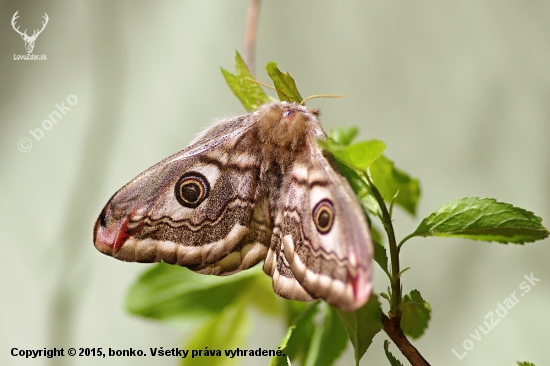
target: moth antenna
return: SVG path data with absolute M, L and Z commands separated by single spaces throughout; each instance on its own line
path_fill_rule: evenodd
M 270 85 L 259 81 L 251 78 L 247 78 L 248 80 L 258 84 L 264 87 L 268 88 L 272 90 L 276 91 L 278 90 L 274 87 Z
M 290 98 L 285 94 L 281 91 L 270 85 L 250 78 L 247 78 L 248 80 L 258 84 L 264 87 L 268 88 L 277 92 L 281 94 L 286 98 L 288 102 L 290 102 Z
M 311 99 L 320 98 L 342 98 L 346 97 L 344 95 L 328 94 L 315 94 L 317 95 L 312 95 L 308 97 L 305 98 L 300 104 L 300 105 L 304 105 L 305 102 Z

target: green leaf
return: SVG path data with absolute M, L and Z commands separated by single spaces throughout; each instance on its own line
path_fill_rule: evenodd
M 402 276 L 406 271 L 410 269 L 410 267 L 406 267 L 406 268 L 402 270 L 398 273 L 398 277 L 402 277 Z
M 284 300 L 284 304 L 286 308 L 286 315 L 287 327 L 293 325 L 302 317 L 304 312 L 312 305 L 305 302 L 298 301 L 294 300 Z
M 352 168 L 361 171 L 365 171 L 383 152 L 387 146 L 382 141 L 378 140 L 363 141 L 345 146 L 338 144 L 331 140 L 318 140 L 319 145 L 333 154 L 335 158 Z
M 360 198 L 360 201 L 364 210 L 366 210 L 370 212 L 376 216 L 380 217 L 381 214 L 380 207 L 376 199 L 372 194 L 370 190 L 368 194 Z M 371 229 L 372 231 L 372 226 Z
M 340 128 L 336 130 L 331 129 L 328 135 L 328 138 L 333 140 L 337 143 L 345 146 L 350 144 L 354 140 L 358 133 L 358 128 L 354 126 L 347 128 Z
M 283 357 L 273 356 L 269 365 L 272 366 L 286 366 L 287 364 L 286 356 L 293 360 L 300 357 L 305 358 L 311 341 L 311 335 L 315 331 L 314 317 L 318 310 L 319 301 L 312 304 L 298 317 L 293 325 L 289 327 L 288 331 L 279 345 L 279 349 L 283 352 Z
M 335 361 L 342 353 L 346 348 L 348 339 L 346 331 L 336 311 L 328 304 L 324 304 L 324 318 L 322 324 L 316 327 L 309 349 L 306 360 L 306 366 L 328 366 L 333 365 Z
M 502 243 L 516 243 L 520 244 L 537 241 L 548 237 L 549 233 L 541 223 L 542 219 L 536 216 L 532 212 L 489 198 L 468 197 L 454 200 L 446 204 L 424 219 L 414 233 L 407 237 L 404 241 L 415 236 L 451 236 L 484 241 L 494 241 Z
M 532 363 L 528 362 L 518 362 L 516 363 L 520 366 L 536 366 Z
M 256 109 L 263 104 L 270 102 L 270 100 L 259 84 L 253 82 L 254 78 L 243 59 L 237 51 L 236 54 L 235 60 L 236 64 L 236 73 L 235 75 L 226 70 L 221 68 L 222 73 L 228 85 L 243 105 L 247 111 L 255 110 Z
M 382 297 L 388 301 L 389 304 L 391 301 L 391 300 L 388 294 L 387 294 L 383 292 L 381 292 L 380 295 Z
M 266 69 L 267 73 L 272 80 L 277 91 L 278 96 L 281 101 L 286 101 L 290 102 L 301 103 L 303 99 L 299 93 L 295 81 L 291 75 L 287 72 L 282 73 L 278 68 L 275 62 L 272 61 L 267 64 Z
M 258 309 L 265 314 L 270 315 L 280 315 L 284 313 L 283 300 L 274 293 L 272 286 L 272 279 L 259 269 L 249 269 L 252 270 L 257 271 L 257 275 L 254 277 L 254 281 L 250 283 L 246 291 L 243 292 L 243 301 L 248 304 L 254 305 Z
M 370 227 L 372 228 L 370 228 L 373 240 L 379 242 L 380 245 L 384 245 L 382 243 L 382 236 L 377 228 L 373 226 Z
M 385 248 L 379 241 L 375 240 L 373 240 L 374 248 L 374 259 L 380 266 L 388 276 L 391 280 L 391 277 L 388 270 L 388 259 L 387 254 Z
M 382 311 L 376 295 L 372 293 L 367 303 L 361 308 L 354 312 L 345 312 L 338 310 L 336 310 L 345 327 L 355 351 L 355 355 L 356 365 L 359 365 L 359 361 L 367 350 L 376 334 L 381 330 L 383 326 L 381 321 Z
M 237 305 L 224 309 L 224 311 L 212 317 L 198 330 L 190 341 L 184 348 L 188 350 L 197 350 L 220 351 L 221 356 L 201 356 L 192 358 L 190 354 L 182 360 L 181 366 L 193 365 L 200 366 L 235 365 L 239 360 L 239 356 L 231 358 L 225 355 L 225 350 L 231 350 L 243 347 L 248 334 L 249 327 L 249 323 L 246 317 L 245 302 L 241 301 Z
M 400 309 L 402 313 L 400 324 L 404 333 L 415 339 L 420 337 L 428 327 L 428 323 L 430 319 L 431 308 L 428 302 L 425 301 L 421 296 L 419 290 L 413 290 L 411 293 L 405 296 L 400 306 Z
M 281 357 L 274 356 L 271 358 L 269 366 L 283 366 L 287 363 L 289 363 L 290 358 L 288 355 L 289 350 L 285 350 L 288 347 L 288 346 L 293 334 L 296 327 L 294 324 L 293 326 L 289 327 L 288 331 L 287 332 L 281 341 L 279 345 L 278 350 L 281 350 L 285 352 L 283 357 L 285 357 L 286 361 Z
M 219 313 L 239 299 L 240 296 L 248 291 L 259 275 L 264 276 L 259 270 L 252 269 L 232 276 L 222 277 L 200 275 L 185 268 L 164 263 L 159 263 L 140 276 L 137 281 L 130 288 L 126 297 L 126 308 L 128 312 L 140 316 L 162 320 L 171 320 Z
M 408 174 L 396 168 L 393 162 L 384 156 L 380 156 L 369 168 L 370 175 L 377 189 L 378 189 L 385 201 L 389 202 L 395 197 L 394 203 L 400 206 L 413 215 L 415 215 L 418 201 L 420 196 L 420 190 L 419 181 L 410 177 Z
M 379 206 L 367 182 L 363 176 L 358 171 L 339 161 L 335 159 L 335 162 L 339 170 L 349 182 L 356 195 L 360 201 L 362 205 L 365 210 L 374 214 L 374 215 L 378 215 L 380 210 Z
M 337 160 L 336 162 L 338 169 L 346 178 L 350 184 L 355 193 L 359 199 L 371 194 L 370 189 L 367 183 L 363 177 L 356 170 L 351 168 L 345 164 Z M 323 140 L 318 140 L 319 142 Z
M 387 357 L 389 361 L 391 366 L 403 366 L 403 364 L 394 357 L 389 350 L 389 346 L 390 342 L 387 340 L 385 340 L 384 343 L 384 350 Z

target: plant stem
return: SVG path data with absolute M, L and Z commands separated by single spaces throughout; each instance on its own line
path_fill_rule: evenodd
M 399 250 L 403 244 L 410 239 L 416 236 L 416 235 L 417 234 L 413 233 L 403 239 L 399 244 L 398 246 Z
M 246 63 L 249 69 L 254 76 L 255 72 L 255 54 L 256 36 L 259 14 L 260 0 L 251 0 L 248 8 L 246 29 L 245 38 L 245 57 Z
M 401 301 L 401 288 L 400 275 L 399 252 L 400 246 L 398 246 L 395 237 L 391 216 L 381 195 L 365 171 L 364 175 L 380 208 L 382 215 L 381 219 L 388 237 L 391 259 L 391 283 L 392 291 L 391 296 L 389 317 L 382 313 L 382 321 L 385 331 L 394 342 L 401 352 L 413 366 L 431 366 L 410 342 L 400 327 L 401 315 L 399 308 Z M 403 240 L 400 245 L 404 242 Z
M 399 316 L 399 306 L 401 302 L 401 286 L 399 272 L 400 274 L 399 253 L 399 249 L 396 240 L 391 218 L 386 205 L 381 195 L 366 172 L 363 173 L 368 182 L 373 194 L 379 205 L 382 215 L 382 222 L 388 237 L 391 261 L 391 285 L 392 289 L 390 307 L 390 317 Z
M 382 316 L 382 321 L 384 328 L 384 330 L 396 345 L 402 353 L 413 366 L 431 366 L 423 357 L 415 347 L 410 343 L 408 339 L 403 332 L 400 326 L 401 317 L 397 316 L 392 318 L 389 318 L 385 315 Z

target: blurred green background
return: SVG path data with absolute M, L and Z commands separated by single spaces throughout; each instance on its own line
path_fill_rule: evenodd
M 180 347 L 193 329 L 164 325 L 128 316 L 122 306 L 127 288 L 148 265 L 116 261 L 99 253 L 92 245 L 92 226 L 103 205 L 116 190 L 154 163 L 186 146 L 193 137 L 215 119 L 245 113 L 225 84 L 219 66 L 232 70 L 235 49 L 244 52 L 244 33 L 248 1 L 4 1 L 0 3 L 0 223 L 2 258 L 0 286 L 0 365 L 48 365 L 48 359 L 30 360 L 10 357 L 10 348 L 79 347 L 127 348 Z M 359 125 L 361 139 L 379 138 L 387 143 L 386 155 L 402 169 L 420 179 L 423 194 L 418 215 L 420 219 L 452 199 L 465 196 L 491 197 L 534 211 L 548 228 L 550 220 L 550 7 L 549 1 L 489 0 L 388 2 L 379 0 L 338 2 L 290 1 L 264 1 L 261 8 L 257 50 L 257 78 L 267 81 L 262 67 L 271 59 L 293 74 L 303 95 L 323 93 L 345 94 L 345 100 L 313 100 L 308 105 L 321 109 L 324 127 Z M 548 239 L 525 247 L 451 239 L 414 239 L 403 248 L 402 267 L 413 267 L 404 276 L 404 291 L 418 288 L 434 308 L 429 330 L 415 345 L 432 365 L 515 365 L 515 360 L 530 360 L 539 366 L 550 364 L 548 345 L 550 275 Z M 460 361 L 450 350 L 464 351 L 462 344 L 485 319 L 531 272 L 540 282 Z M 255 316 L 249 348 L 275 349 L 286 329 L 276 320 Z M 23 41 L 9 22 L 18 9 L 20 30 L 39 28 L 45 11 L 50 22 L 37 40 L 33 54 L 47 54 L 47 61 L 15 61 L 13 55 L 26 54 Z M 55 365 L 150 365 L 152 358 L 65 358 L 52 361 Z M 31 134 L 63 101 L 70 109 L 38 142 Z M 381 346 L 386 334 L 379 333 L 361 365 L 387 365 Z M 413 231 L 419 221 L 398 213 L 394 220 L 400 238 Z M 375 290 L 384 292 L 387 282 L 377 267 Z M 33 143 L 30 152 L 19 151 L 18 142 L 25 137 Z M 155 365 L 176 365 L 178 358 L 154 358 Z M 243 358 L 243 365 L 268 364 L 268 359 Z M 354 356 L 349 348 L 339 365 L 351 365 Z M 66 103 L 70 94 L 78 97 L 75 106 Z

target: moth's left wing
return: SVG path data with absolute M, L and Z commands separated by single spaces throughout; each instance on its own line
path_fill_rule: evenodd
M 266 204 L 259 191 L 259 150 L 252 131 L 255 121 L 252 113 L 242 116 L 220 121 L 202 134 L 187 148 L 165 159 L 139 175 L 113 195 L 100 214 L 94 228 L 94 243 L 97 249 L 103 253 L 125 261 L 150 262 L 163 261 L 184 266 L 201 273 L 223 275 L 249 268 L 265 258 L 271 234 L 271 226 Z
M 360 204 L 348 182 L 331 163 L 332 158 L 324 156 L 322 151 L 317 145 L 313 135 L 307 135 L 307 149 L 298 155 L 284 175 L 283 188 L 279 209 L 275 219 L 271 244 L 263 269 L 273 277 L 273 285 L 275 292 L 286 298 L 305 301 L 320 298 L 345 311 L 352 311 L 362 306 L 367 301 L 372 289 L 371 281 L 373 248 L 370 231 Z

